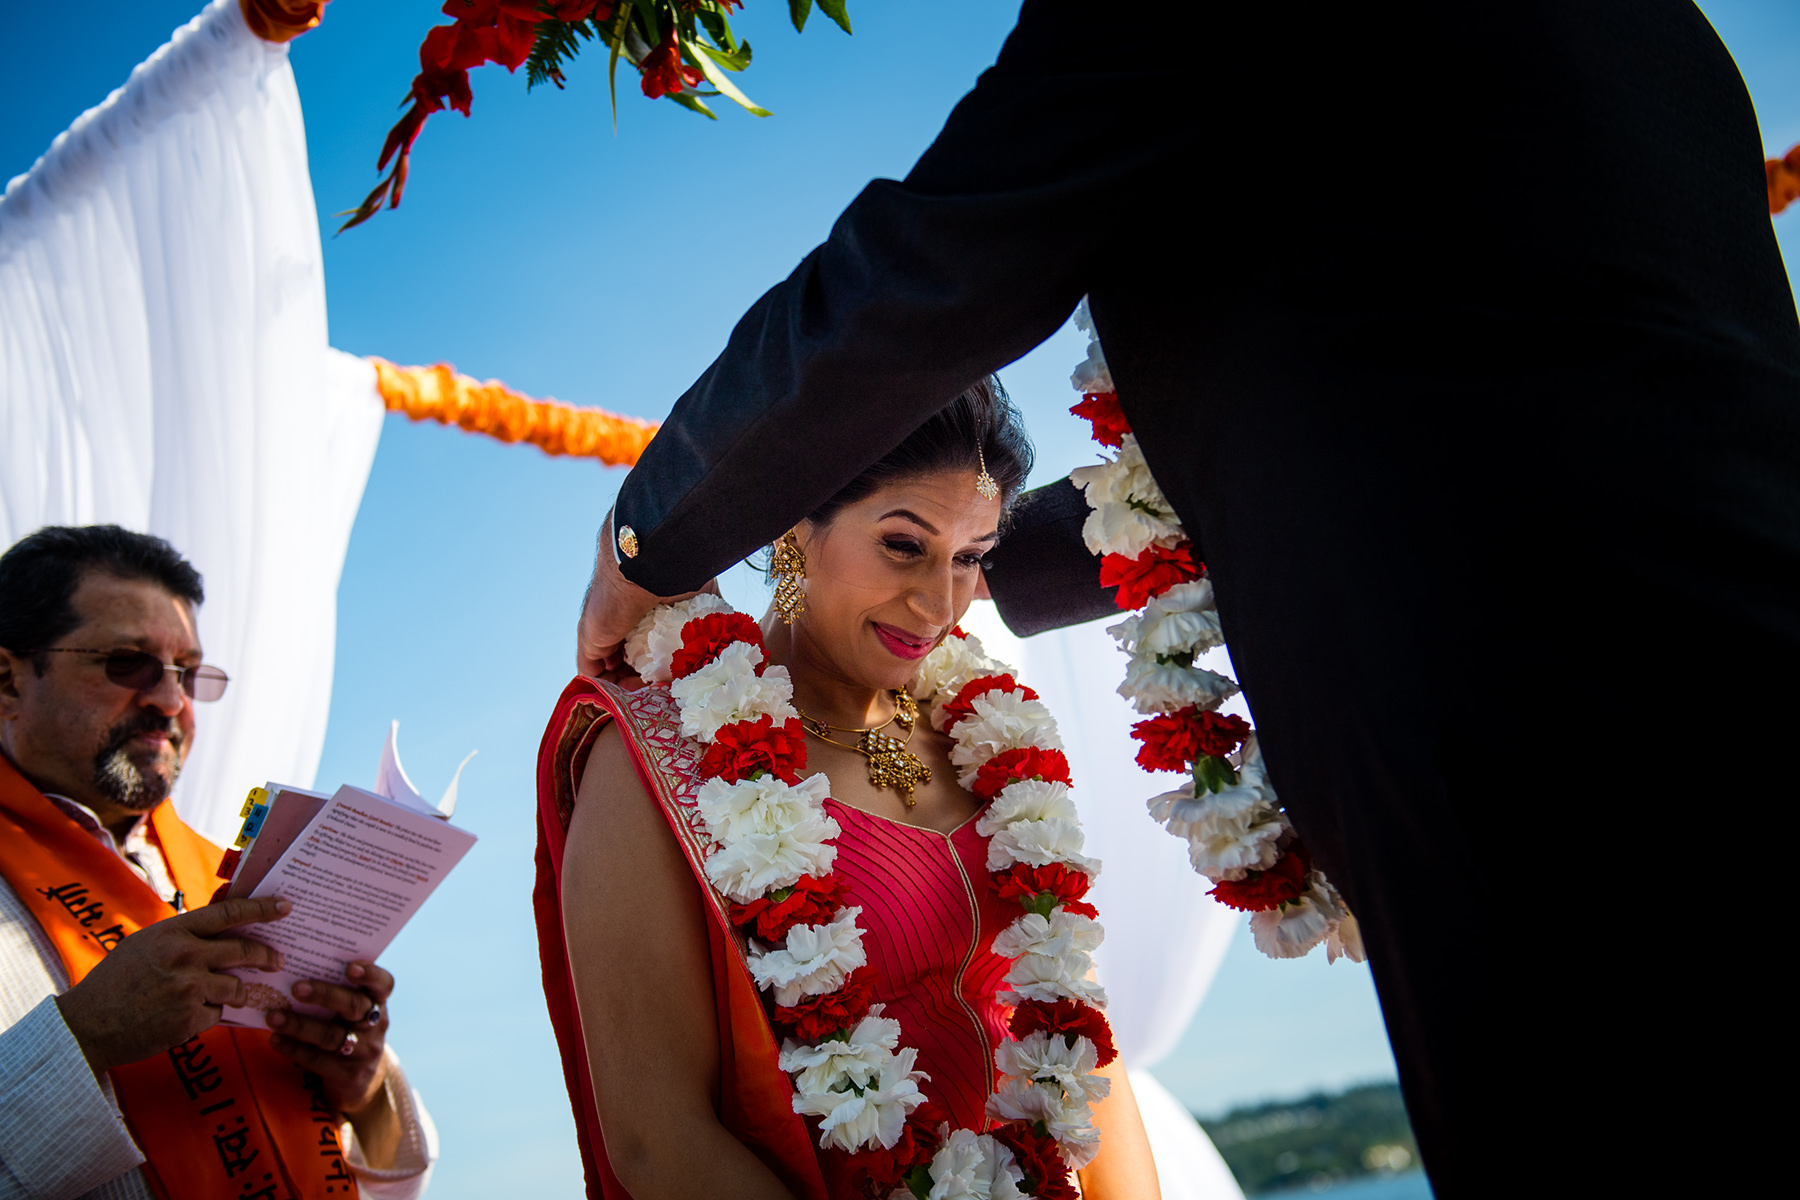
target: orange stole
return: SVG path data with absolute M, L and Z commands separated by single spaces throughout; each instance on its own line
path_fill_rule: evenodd
M 153 1191 L 164 1200 L 351 1200 L 358 1195 L 355 1179 L 343 1162 L 336 1116 L 315 1077 L 271 1049 L 267 1032 L 217 1025 L 167 1052 L 109 1072 L 123 1116 L 147 1162 L 143 1171 Z M 126 936 L 175 913 L 124 862 L 64 815 L 0 755 L 0 872 L 40 924 L 61 958 L 72 984 L 79 982 Z M 188 828 L 167 801 L 150 814 L 150 827 L 177 887 L 189 898 L 211 896 L 222 852 Z
M 541 744 L 538 768 L 539 834 L 534 902 L 546 999 L 562 1055 L 565 1078 L 575 1115 L 590 1198 L 629 1200 L 629 1194 L 612 1173 L 605 1151 L 567 956 L 560 899 L 560 876 L 567 828 L 580 778 L 595 737 L 615 717 L 644 785 L 657 800 L 700 885 L 712 919 L 707 922 L 720 1044 L 721 1079 L 718 1112 L 721 1124 L 757 1155 L 800 1200 L 826 1200 L 828 1193 L 810 1132 L 792 1108 L 792 1083 L 778 1065 L 779 1045 L 745 961 L 743 941 L 729 923 L 722 899 L 704 879 L 704 851 L 692 815 L 693 742 L 680 737 L 678 725 L 663 721 L 649 729 L 643 715 L 629 711 L 634 694 L 586 677 L 576 677 L 561 696 Z

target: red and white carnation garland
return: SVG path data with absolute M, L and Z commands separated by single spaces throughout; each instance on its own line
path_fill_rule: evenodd
M 1108 630 L 1130 658 L 1119 693 L 1150 718 L 1134 725 L 1132 736 L 1143 743 L 1137 762 L 1147 770 L 1186 772 L 1187 783 L 1148 801 L 1151 815 L 1174 835 L 1186 839 L 1193 868 L 1215 882 L 1212 896 L 1251 915 L 1256 947 L 1273 958 L 1301 957 L 1323 941 L 1332 962 L 1342 954 L 1360 962 L 1365 958 L 1356 921 L 1324 874 L 1317 870 L 1270 787 L 1255 734 L 1247 720 L 1215 711 L 1240 689 L 1234 679 L 1196 664 L 1197 657 L 1224 643 L 1211 582 L 1174 510 L 1153 477 L 1123 413 L 1085 299 L 1076 311 L 1077 324 L 1089 334 L 1089 354 L 1071 378 L 1083 398 L 1070 411 L 1090 422 L 1097 442 L 1118 452 L 1098 465 L 1076 469 L 1071 475 L 1092 509 L 1082 531 L 1086 546 L 1101 558 L 1100 582 L 1117 591 L 1119 608 L 1140 611 Z
M 654 610 L 627 639 L 626 658 L 648 683 L 668 683 L 685 733 L 704 746 L 696 804 L 716 847 L 704 865 L 709 880 L 730 902 L 730 919 L 746 935 L 751 976 L 773 1000 L 771 1019 L 784 1038 L 779 1063 L 795 1083 L 794 1111 L 817 1120 L 820 1147 L 847 1153 L 880 1194 L 935 1200 L 1075 1200 L 1069 1172 L 1090 1162 L 1099 1148 L 1090 1105 L 1107 1095 L 1111 1082 L 1096 1072 L 1116 1057 L 1102 989 L 1088 977 L 1103 931 L 1083 898 L 1100 864 L 1087 857 L 1055 722 L 1036 695 L 959 630 L 925 658 L 909 690 L 953 742 L 951 758 L 963 786 L 986 804 L 976 829 L 989 840 L 990 884 L 1023 913 L 994 939 L 994 952 L 1013 960 L 998 999 L 1013 1008 L 1009 1038 L 996 1049 L 997 1086 L 987 1105 L 992 1131 L 952 1130 L 920 1091 L 915 1049 L 901 1044 L 903 1028 L 871 1000 L 876 971 L 862 947 L 861 908 L 842 904 L 844 884 L 832 871 L 840 828 L 824 809 L 830 783 L 822 772 L 805 777 L 805 736 L 785 668 L 767 665 L 760 628 L 716 597 L 705 595 Z

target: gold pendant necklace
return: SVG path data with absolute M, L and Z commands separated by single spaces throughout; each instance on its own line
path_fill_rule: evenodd
M 814 720 L 798 709 L 804 728 L 815 737 L 830 744 L 855 751 L 868 759 L 870 784 L 877 789 L 893 788 L 900 792 L 907 808 L 917 805 L 913 793 L 916 787 L 930 782 L 933 773 L 921 758 L 907 749 L 918 718 L 917 706 L 910 694 L 901 690 L 894 693 L 896 708 L 894 715 L 880 725 L 863 729 L 836 727 Z M 854 745 L 835 740 L 829 735 L 834 731 L 861 735 Z M 881 731 L 896 724 L 904 731 L 904 737 L 898 738 Z

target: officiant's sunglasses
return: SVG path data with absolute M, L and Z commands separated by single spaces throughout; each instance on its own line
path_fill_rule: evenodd
M 165 672 L 175 672 L 181 689 L 188 697 L 201 702 L 215 701 L 222 697 L 229 681 L 225 672 L 214 666 L 183 667 L 165 664 L 155 655 L 142 651 L 111 651 L 75 648 L 47 648 L 26 653 L 76 653 L 104 658 L 105 677 L 114 684 L 139 692 L 153 690 L 160 682 Z

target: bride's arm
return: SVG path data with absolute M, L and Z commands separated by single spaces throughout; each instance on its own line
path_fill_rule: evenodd
M 613 1172 L 636 1200 L 696 1197 L 793 1199 L 779 1180 L 716 1119 L 720 1069 L 710 960 L 701 895 L 670 829 L 639 779 L 616 729 L 608 729 L 597 740 L 583 774 L 568 832 L 561 892 L 565 935 L 606 1150 Z
M 1148 1137 L 1122 1060 L 1117 1060 L 1098 1072 L 1113 1082 L 1109 1096 L 1093 1106 L 1093 1122 L 1100 1135 L 1100 1150 L 1094 1161 L 1078 1173 L 1084 1200 L 1159 1200 L 1161 1194 Z

